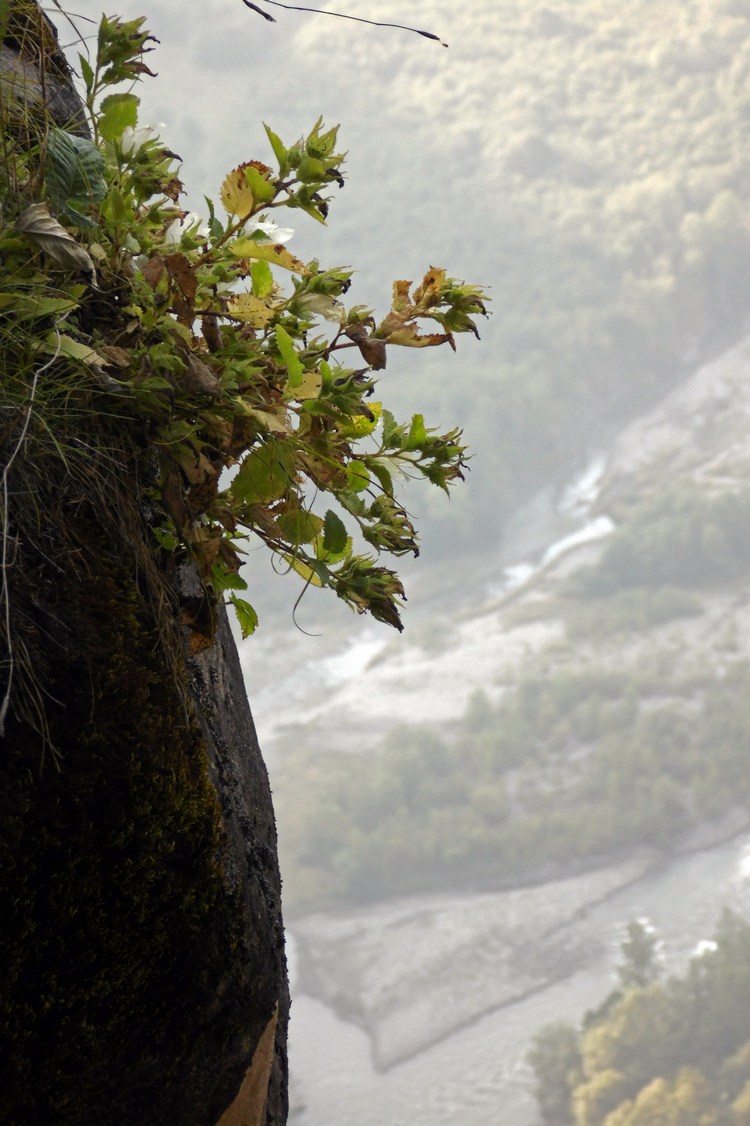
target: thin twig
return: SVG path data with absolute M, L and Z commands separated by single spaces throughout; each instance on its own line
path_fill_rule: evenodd
M 309 7 L 293 5 L 282 3 L 277 0 L 263 0 L 263 2 L 286 10 L 308 12 L 316 14 L 321 14 L 368 24 L 372 26 L 399 29 L 407 31 L 435 41 L 445 47 L 449 46 L 435 34 L 409 26 L 395 23 L 377 21 L 361 17 Z M 246 6 L 255 11 L 270 22 L 276 22 L 274 18 L 249 0 L 243 0 Z

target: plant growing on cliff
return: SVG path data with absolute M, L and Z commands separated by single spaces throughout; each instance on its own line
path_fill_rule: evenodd
M 249 159 L 230 171 L 220 187 L 221 208 L 208 199 L 206 220 L 182 210 L 175 158 L 152 129 L 139 125 L 134 82 L 151 73 L 144 60 L 151 39 L 142 20 L 102 18 L 94 62 L 80 56 L 91 139 L 46 123 L 25 152 L 14 151 L 7 132 L 3 156 L 8 188 L 2 211 L 0 294 L 3 441 L 8 449 L 54 460 L 63 473 L 82 460 L 70 423 L 76 412 L 104 419 L 103 435 L 119 429 L 136 436 L 144 450 L 146 515 L 157 556 L 194 561 L 204 587 L 207 621 L 191 620 L 196 647 L 211 641 L 213 605 L 224 597 L 234 605 L 245 636 L 258 624 L 240 571 L 244 544 L 254 536 L 306 584 L 330 588 L 351 607 L 401 629 L 402 581 L 378 557 L 418 552 L 416 530 L 394 484 L 403 477 L 422 477 L 445 490 L 463 475 L 467 454 L 458 429 L 439 434 L 418 414 L 401 424 L 374 393 L 390 347 L 455 346 L 454 334 L 476 331 L 475 317 L 486 312 L 484 292 L 431 266 L 420 283 L 395 282 L 391 310 L 380 320 L 362 306 L 345 307 L 351 271 L 298 260 L 286 245 L 292 233 L 270 219 L 280 207 L 326 222 L 332 186 L 344 185 L 337 132 L 318 121 L 307 135 L 289 146 L 266 126 L 275 166 Z

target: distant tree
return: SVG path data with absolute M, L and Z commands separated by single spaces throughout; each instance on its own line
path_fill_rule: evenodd
M 554 1126 L 567 1126 L 573 1122 L 571 1108 L 571 1096 L 576 1083 L 580 1080 L 581 1056 L 577 1030 L 566 1021 L 546 1025 L 534 1035 L 528 1057 L 528 1061 L 534 1072 L 536 1081 L 535 1093 L 544 1122 Z
M 623 988 L 643 987 L 652 984 L 660 976 L 663 966 L 661 955 L 661 941 L 654 927 L 646 919 L 637 919 L 629 922 L 626 927 L 626 934 L 620 946 L 621 960 L 616 967 L 617 976 Z
M 576 1088 L 573 1096 L 574 1126 L 601 1126 L 611 1112 L 615 1110 L 628 1095 L 628 1085 L 625 1076 L 617 1070 L 611 1068 L 596 1073 Z

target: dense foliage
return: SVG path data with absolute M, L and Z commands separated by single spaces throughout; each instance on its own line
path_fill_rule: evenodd
M 495 708 L 479 693 L 462 723 L 449 731 L 399 726 L 363 769 L 359 755 L 294 755 L 280 787 L 280 800 L 288 820 L 286 870 L 290 899 L 375 898 L 433 888 L 504 885 L 553 874 L 635 846 L 666 847 L 681 833 L 749 797 L 745 734 L 750 723 L 750 662 L 743 661 L 725 677 L 696 677 L 680 686 L 664 686 L 659 667 L 629 673 L 596 671 L 526 677 Z M 288 793 L 291 784 L 305 796 L 295 799 Z
M 328 586 L 351 607 L 400 628 L 401 581 L 377 557 L 418 552 L 416 530 L 397 490 L 402 478 L 423 477 L 445 490 L 463 475 L 466 454 L 458 428 L 439 435 L 417 413 L 404 425 L 372 395 L 390 347 L 455 346 L 454 333 L 476 332 L 474 316 L 485 313 L 484 294 L 431 266 L 418 286 L 402 279 L 394 284 L 392 308 L 379 322 L 363 306 L 344 307 L 351 271 L 301 262 L 284 245 L 294 232 L 271 223 L 270 214 L 281 206 L 325 223 L 331 186 L 344 184 L 337 132 L 318 121 L 307 135 L 288 147 L 267 127 L 276 169 L 253 159 L 236 166 L 221 184 L 222 217 L 209 199 L 207 220 L 182 210 L 175 158 L 150 128 L 138 126 L 139 101 L 131 85 L 150 71 L 144 61 L 151 38 L 140 20 L 101 19 L 95 59 L 80 56 L 90 134 L 61 128 L 10 87 L 4 126 L 0 298 L 4 471 L 4 501 L 20 490 L 29 465 L 97 480 L 96 463 L 106 452 L 77 438 L 81 418 L 100 418 L 103 448 L 118 430 L 143 450 L 141 472 L 154 555 L 194 562 L 203 585 L 203 601 L 186 614 L 197 647 L 211 641 L 214 603 L 225 597 L 235 606 L 244 635 L 252 632 L 258 620 L 239 570 L 248 538 L 262 541 L 284 569 L 295 571 L 307 585 Z M 24 7 L 4 8 L 1 30 L 15 45 L 23 41 Z M 4 625 L 12 636 L 12 607 L 6 598 Z M 360 366 L 344 366 L 342 357 L 355 354 Z M 4 503 L 4 543 L 8 543 L 9 515 Z M 278 273 L 292 277 L 285 290 Z M 323 496 L 331 505 L 315 511 Z
M 750 1109 L 750 926 L 727 910 L 722 917 L 713 943 L 691 960 L 685 977 L 647 984 L 623 984 L 596 1013 L 588 1014 L 579 1030 L 568 1024 L 547 1025 L 535 1036 L 530 1058 L 537 1080 L 537 1097 L 544 1122 L 554 1126 L 745 1126 Z

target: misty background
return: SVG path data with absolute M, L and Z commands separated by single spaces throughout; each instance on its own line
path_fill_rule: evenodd
M 750 272 L 750 3 L 745 0 L 637 0 L 617 9 L 602 0 L 369 1 L 321 6 L 430 30 L 450 47 L 397 30 L 276 8 L 272 25 L 237 0 L 120 0 L 118 15 L 144 16 L 160 43 L 147 61 L 160 76 L 141 84 L 142 116 L 182 158 L 187 207 L 203 213 L 230 167 L 271 156 L 262 122 L 290 143 L 322 116 L 348 152 L 346 186 L 333 201 L 327 229 L 293 212 L 294 254 L 357 269 L 348 300 L 386 312 L 394 278 L 419 279 L 430 264 L 490 290 L 493 316 L 452 353 L 392 349 L 378 389 L 395 413 L 422 412 L 434 427 L 463 426 L 473 455 L 468 481 L 446 498 L 416 484 L 407 501 L 422 531 L 422 556 L 402 567 L 409 595 L 403 636 L 354 617 L 327 592 L 308 592 L 292 620 L 297 580 L 275 574 L 263 551 L 251 552 L 247 572 L 261 630 L 240 648 L 248 691 L 275 792 L 294 988 L 291 1046 L 294 1122 L 304 1126 L 540 1126 L 642 1126 L 679 1109 L 685 1123 L 748 1123 L 750 1116 L 750 776 L 750 350 L 747 297 Z M 99 4 L 77 0 L 72 31 L 51 7 L 64 43 L 95 32 Z

